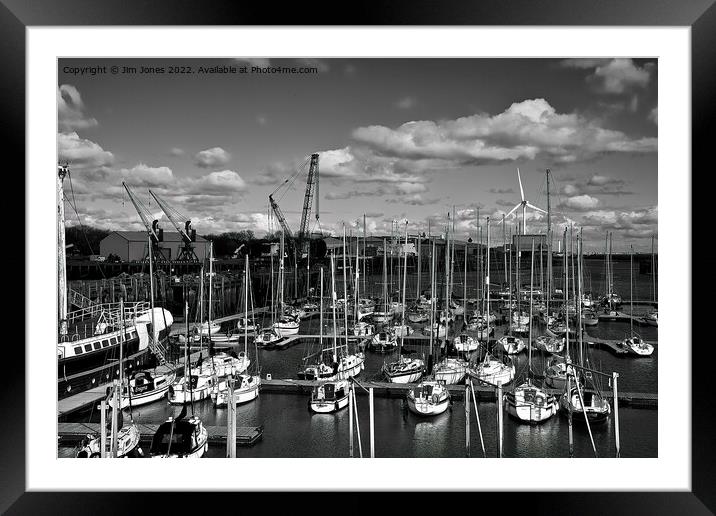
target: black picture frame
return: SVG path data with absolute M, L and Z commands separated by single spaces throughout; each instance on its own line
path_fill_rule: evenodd
M 716 129 L 714 112 L 716 85 L 716 7 L 713 0 L 556 0 L 495 0 L 468 2 L 418 0 L 338 6 L 334 3 L 289 4 L 247 3 L 224 0 L 198 3 L 187 0 L 116 0 L 99 2 L 95 0 L 0 0 L 0 58 L 2 79 L 1 98 L 6 153 L 11 149 L 17 191 L 24 191 L 24 177 L 16 171 L 25 169 L 25 29 L 30 26 L 97 25 L 279 25 L 294 24 L 317 25 L 462 25 L 691 26 L 692 118 L 692 170 L 700 164 L 713 175 L 709 152 Z M 553 514 L 712 514 L 716 509 L 716 457 L 710 417 L 716 410 L 713 392 L 710 388 L 709 360 L 692 360 L 692 490 L 688 492 L 646 492 L 482 493 L 466 502 L 465 511 L 474 503 L 487 510 L 493 504 L 508 501 L 512 510 L 524 509 Z M 0 464 L 0 510 L 12 514 L 111 514 L 151 510 L 155 501 L 167 510 L 207 510 L 205 494 L 133 494 L 128 498 L 126 493 L 25 493 L 25 426 L 25 387 L 25 354 L 22 346 L 6 346 L 0 408 L 16 423 L 3 425 Z M 278 500 L 274 495 L 241 495 L 241 511 L 266 510 L 269 499 L 273 508 L 310 504 L 309 493 L 294 494 L 293 500 Z M 702 173 L 699 188 L 692 189 L 692 206 L 706 205 L 708 189 L 702 187 Z M 212 492 L 211 505 L 221 511 L 232 495 Z M 344 507 L 361 507 L 361 494 L 353 492 L 340 501 Z M 21 254 L 13 254 L 9 263 L 13 270 L 27 269 Z M 694 339 L 691 321 L 685 321 L 684 340 Z M 693 213 L 693 223 L 706 220 Z M 692 250 L 684 250 L 685 264 Z M 704 265 L 692 262 L 693 270 Z M 691 282 L 690 276 L 678 280 Z

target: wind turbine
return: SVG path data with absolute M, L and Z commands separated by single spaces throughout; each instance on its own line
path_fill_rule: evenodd
M 519 170 L 517 167 L 518 180 L 520 189 L 521 198 L 521 202 L 514 207 L 510 212 L 506 214 L 507 218 L 519 208 L 522 207 L 522 235 L 528 234 L 526 232 L 526 208 L 528 207 L 532 209 L 546 214 L 546 211 L 529 203 L 525 198 Z

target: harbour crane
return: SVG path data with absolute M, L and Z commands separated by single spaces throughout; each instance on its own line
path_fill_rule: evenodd
M 153 215 L 146 205 L 137 197 L 125 182 L 122 183 L 129 197 L 145 227 L 150 238 L 152 247 L 151 251 L 154 257 L 155 261 L 161 261 L 166 262 L 168 261 L 159 247 L 159 242 L 163 242 L 163 229 L 159 227 L 158 220 L 153 218 Z M 143 260 L 149 259 L 149 248 Z
M 306 254 L 305 244 L 310 235 L 309 226 L 310 214 L 312 210 L 313 197 L 316 196 L 316 212 L 315 214 L 316 222 L 320 224 L 319 217 L 319 198 L 318 194 L 319 188 L 319 153 L 313 153 L 310 158 L 310 162 L 307 180 L 300 226 L 298 234 L 295 238 L 296 244 L 296 250 L 300 250 L 302 254 Z M 275 193 L 288 184 L 292 184 L 304 168 L 305 164 L 295 172 L 276 188 L 269 196 L 269 201 L 271 208 L 283 231 L 285 236 L 290 240 L 294 240 L 294 235 L 289 226 L 282 211 L 274 197 Z
M 182 238 L 183 246 L 177 256 L 176 261 L 193 262 L 198 262 L 199 259 L 194 250 L 193 244 L 196 240 L 196 230 L 191 227 L 191 221 L 167 203 L 151 190 L 149 190 L 150 195 L 152 196 L 174 226 Z

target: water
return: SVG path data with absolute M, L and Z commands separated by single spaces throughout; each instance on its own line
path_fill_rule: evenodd
M 348 410 L 343 410 L 336 414 L 314 414 L 309 411 L 307 395 L 262 393 L 257 400 L 236 408 L 239 426 L 264 426 L 263 439 L 250 448 L 238 447 L 236 457 L 348 457 Z M 424 420 L 408 412 L 404 398 L 375 398 L 376 457 L 465 457 L 465 416 L 463 401 L 455 401 L 445 414 Z M 504 457 L 569 457 L 567 420 L 559 414 L 539 426 L 519 424 L 505 414 L 503 450 Z M 606 373 L 618 372 L 620 392 L 658 393 L 658 328 L 646 326 L 634 326 L 634 330 L 646 340 L 656 343 L 654 354 L 646 358 L 618 357 L 605 350 L 589 349 L 589 355 L 592 367 Z M 658 410 L 620 407 L 621 457 L 658 457 Z M 257 350 L 262 377 L 269 373 L 275 378 L 295 378 L 304 357 L 317 348 L 314 341 L 300 341 L 295 345 L 283 350 Z M 496 406 L 495 402 L 479 404 L 479 411 L 487 457 L 497 456 Z M 134 410 L 135 420 L 146 423 L 160 423 L 181 410 L 162 401 Z M 604 425 L 592 427 L 599 457 L 615 456 L 614 423 L 612 415 Z M 630 323 L 601 321 L 597 326 L 587 328 L 590 335 L 606 339 L 622 339 L 630 334 Z M 226 425 L 226 409 L 218 409 L 208 400 L 195 404 L 195 411 L 207 426 Z M 603 261 L 587 261 L 588 278 L 584 288 L 598 294 L 605 290 Z M 595 457 L 585 425 L 574 424 L 574 457 Z M 362 379 L 379 379 L 382 362 L 393 360 L 395 354 L 378 354 L 367 352 Z M 614 289 L 628 300 L 630 276 L 628 262 L 614 262 Z M 651 299 L 652 285 L 650 276 L 640 274 L 634 265 L 634 299 Z M 368 455 L 368 401 L 366 396 L 358 396 L 358 406 L 364 455 Z M 482 456 L 476 422 L 471 406 L 471 456 Z M 318 317 L 301 322 L 301 334 L 318 334 Z M 74 415 L 76 421 L 99 421 L 98 413 Z M 468 298 L 475 295 L 476 275 L 468 274 Z M 208 457 L 225 457 L 225 447 L 210 447 Z M 515 360 L 518 373 L 526 367 L 527 355 L 523 352 Z M 417 284 L 414 276 L 408 276 L 408 292 L 414 295 Z M 535 353 L 533 369 L 540 372 L 544 359 Z M 371 280 L 376 295 L 381 295 L 378 277 Z M 71 448 L 60 448 L 58 456 L 72 456 Z M 529 271 L 522 270 L 522 282 L 529 283 Z M 427 286 L 427 273 L 424 267 L 425 276 L 421 282 L 421 289 Z M 462 286 L 455 286 L 455 296 L 462 296 Z M 647 311 L 646 307 L 635 307 L 635 315 Z M 428 353 L 418 343 L 409 348 Z M 330 345 L 333 339 L 326 336 L 323 344 Z M 493 284 L 501 280 L 493 271 Z M 534 334 L 539 335 L 542 328 L 536 326 Z M 555 277 L 559 277 L 559 267 L 555 267 Z M 621 310 L 629 313 L 628 303 Z M 359 454 L 356 436 L 355 455 Z M 461 280 L 462 274 L 456 273 L 455 278 Z M 323 322 L 332 324 L 329 317 Z
M 349 416 L 347 408 L 335 414 L 313 414 L 308 410 L 308 398 L 302 395 L 262 393 L 257 400 L 237 407 L 238 426 L 264 426 L 263 439 L 251 447 L 237 447 L 237 457 L 297 457 L 349 457 Z M 426 420 L 410 413 L 403 399 L 375 397 L 375 452 L 377 457 L 465 457 L 465 416 L 463 401 L 454 401 L 446 413 Z M 504 415 L 503 457 L 569 457 L 567 419 L 559 414 L 538 427 L 520 424 Z M 657 457 L 657 410 L 620 408 L 621 457 Z M 498 444 L 495 403 L 481 403 L 478 407 L 487 456 L 496 457 Z M 615 452 L 613 419 L 592 428 L 599 457 L 613 457 Z M 160 423 L 180 409 L 158 402 L 135 410 L 135 420 L 146 423 Z M 226 409 L 214 409 L 210 401 L 195 403 L 195 413 L 208 425 L 226 425 Z M 594 457 L 586 426 L 574 423 L 574 457 Z M 366 396 L 357 396 L 364 457 L 369 454 L 369 429 L 368 400 Z M 477 457 L 482 455 L 476 421 L 471 406 L 471 456 Z M 225 457 L 225 447 L 211 446 L 208 457 Z M 59 456 L 71 456 L 72 449 L 62 448 Z M 359 455 L 357 434 L 354 443 L 354 454 Z

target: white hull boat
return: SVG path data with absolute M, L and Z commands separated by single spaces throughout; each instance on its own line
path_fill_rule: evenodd
M 397 340 L 395 335 L 389 332 L 381 332 L 376 334 L 375 334 L 371 340 L 371 349 L 378 351 L 390 351 L 394 349 L 397 345 Z
M 352 328 L 352 332 L 354 336 L 370 336 L 374 335 L 375 331 L 375 327 L 373 324 L 362 321 L 358 321 L 360 322 L 355 323 Z
M 136 424 L 130 424 L 121 428 L 117 433 L 117 458 L 140 457 L 144 455 L 142 450 L 139 445 L 140 443 L 140 433 Z M 88 439 L 80 448 L 76 455 L 77 458 L 101 458 L 101 437 L 97 436 L 87 435 Z M 110 443 L 110 436 L 108 435 L 106 441 Z
M 300 325 L 298 321 L 292 317 L 288 316 L 283 316 L 276 322 L 273 325 L 274 330 L 280 335 L 283 336 L 294 335 L 298 334 Z
M 258 398 L 259 394 L 259 389 L 261 381 L 259 376 L 255 376 L 244 374 L 235 376 L 234 387 L 234 401 L 236 405 L 248 402 Z M 211 394 L 211 397 L 216 407 L 224 407 L 228 406 L 229 398 L 228 383 L 225 379 L 216 384 L 215 388 Z
M 433 416 L 441 414 L 445 412 L 449 406 L 450 402 L 450 394 L 444 382 L 437 380 L 428 380 L 422 382 L 408 392 L 407 399 L 409 410 L 414 413 L 421 416 Z
M 408 336 L 414 333 L 413 328 L 405 324 L 401 325 L 393 325 L 393 334 L 397 337 L 403 337 Z
M 515 388 L 515 392 L 509 392 L 504 395 L 504 400 L 508 414 L 519 421 L 534 424 L 543 422 L 550 418 L 557 413 L 559 406 L 557 399 L 552 395 L 533 385 L 528 381 Z
M 330 364 L 322 363 L 309 366 L 298 373 L 299 379 L 306 380 L 317 380 L 328 381 L 345 380 L 358 375 L 365 367 L 365 354 L 360 353 L 345 355 L 339 358 L 336 364 Z
M 321 383 L 313 389 L 309 403 L 310 410 L 316 413 L 330 413 L 335 412 L 347 406 L 349 402 L 349 382 L 344 380 Z
M 465 376 L 468 366 L 468 362 L 464 360 L 455 358 L 446 358 L 436 364 L 433 370 L 433 375 L 436 380 L 445 382 L 445 384 L 450 385 L 459 384 Z
M 383 373 L 387 380 L 392 383 L 413 383 L 420 379 L 423 374 L 425 365 L 423 359 L 410 358 L 402 356 L 398 361 L 383 365 Z
M 192 374 L 188 382 L 186 376 L 180 378 L 170 385 L 169 390 L 169 402 L 172 404 L 185 404 L 198 401 L 209 398 L 215 384 L 215 379 L 213 375 L 205 374 Z
M 487 355 L 484 360 L 480 362 L 473 368 L 468 368 L 468 374 L 482 384 L 496 385 L 499 381 L 503 386 L 509 383 L 514 379 L 515 369 L 513 364 L 506 364 L 499 360 Z
M 123 389 L 122 394 L 121 408 L 126 408 L 130 406 L 130 402 L 133 407 L 144 405 L 161 399 L 166 397 L 170 385 L 175 381 L 175 374 L 173 373 L 167 375 L 161 374 L 152 375 L 149 371 L 136 371 L 130 378 L 127 386 Z
M 627 348 L 634 354 L 641 356 L 651 356 L 654 350 L 654 346 L 644 341 L 638 337 L 633 337 L 622 340 L 622 346 Z

